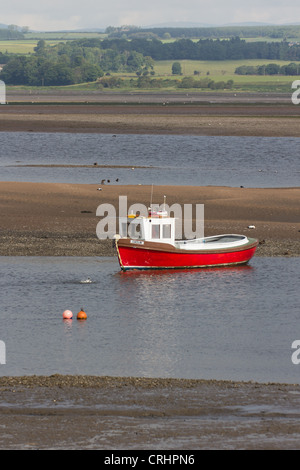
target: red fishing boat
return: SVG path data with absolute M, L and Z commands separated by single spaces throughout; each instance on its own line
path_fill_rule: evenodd
M 148 217 L 129 215 L 127 219 L 120 224 L 120 234 L 115 237 L 115 244 L 121 269 L 124 271 L 132 269 L 164 269 L 197 268 L 228 266 L 247 264 L 254 254 L 258 244 L 258 240 L 242 235 L 228 234 L 185 240 L 175 240 L 175 219 L 168 216 L 165 211 L 154 212 L 150 211 Z

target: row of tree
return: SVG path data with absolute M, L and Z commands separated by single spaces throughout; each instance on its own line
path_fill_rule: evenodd
M 296 44 L 290 44 L 286 41 L 278 42 L 269 42 L 265 41 L 247 42 L 237 37 L 227 40 L 222 40 L 202 39 L 198 41 L 193 41 L 189 39 L 182 39 L 171 42 L 163 42 L 157 39 L 134 39 L 130 40 L 124 39 L 109 39 L 101 40 L 96 38 L 79 40 L 77 44 L 86 47 L 94 47 L 106 50 L 111 49 L 120 53 L 127 51 L 135 51 L 140 53 L 144 56 L 148 56 L 155 60 L 231 60 L 254 59 L 300 60 L 300 45 Z
M 233 80 L 215 82 L 215 81 L 208 78 L 197 80 L 192 77 L 184 77 L 181 79 L 168 79 L 154 78 L 149 75 L 140 75 L 137 80 L 129 79 L 128 85 L 132 87 L 149 89 L 150 88 L 154 89 L 174 87 L 178 88 L 191 89 L 193 88 L 198 89 L 232 89 L 234 84 Z M 106 76 L 98 80 L 98 86 L 104 88 L 117 88 L 124 85 L 124 80 L 117 77 L 108 77 Z
M 300 64 L 295 63 L 291 63 L 286 65 L 281 66 L 275 63 L 268 64 L 259 66 L 252 66 L 244 65 L 240 66 L 235 69 L 235 73 L 239 75 L 276 75 L 278 74 L 283 75 L 294 76 L 299 75 L 300 69 Z
M 246 38 L 267 37 L 284 39 L 285 38 L 295 38 L 300 37 L 300 25 L 285 25 L 237 26 L 211 27 L 166 27 L 142 28 L 132 25 L 126 25 L 118 27 L 109 26 L 105 32 L 111 37 L 125 37 L 129 38 L 144 37 L 155 37 L 164 39 L 169 38 L 224 38 L 237 37 Z

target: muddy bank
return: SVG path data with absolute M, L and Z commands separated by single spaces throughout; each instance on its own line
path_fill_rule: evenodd
M 299 124 L 300 108 L 287 101 L 272 101 L 268 103 L 247 101 L 243 102 L 239 101 L 235 102 L 233 98 L 227 102 L 189 101 L 180 103 L 167 101 L 152 103 L 143 102 L 127 103 L 100 103 L 89 104 L 84 103 L 14 104 L 5 105 L 0 108 L 0 131 L 49 132 L 104 133 L 119 134 L 117 133 L 150 134 L 228 136 L 300 136 L 300 128 Z
M 1 449 L 123 449 L 148 450 L 162 449 L 167 450 L 228 449 L 299 449 L 300 436 L 299 419 L 299 385 L 273 384 L 174 379 L 94 377 L 53 375 L 49 377 L 0 377 Z

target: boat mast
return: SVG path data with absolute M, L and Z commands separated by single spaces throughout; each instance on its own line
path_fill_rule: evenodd
M 151 190 L 150 205 L 150 210 L 152 213 L 152 209 L 153 195 L 153 182 L 152 184 Z

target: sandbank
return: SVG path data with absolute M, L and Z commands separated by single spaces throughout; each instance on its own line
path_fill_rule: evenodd
M 226 100 L 222 99 L 217 95 L 208 97 L 204 94 L 190 96 L 190 94 L 176 95 L 142 95 L 137 96 L 128 94 L 122 97 L 118 96 L 119 101 L 107 102 L 108 96 L 104 102 L 64 102 L 61 97 L 56 97 L 60 101 L 56 103 L 54 97 L 46 103 L 37 100 L 30 103 L 10 103 L 0 107 L 0 131 L 23 132 L 58 132 L 132 134 L 204 135 L 213 136 L 265 136 L 300 137 L 300 107 L 287 100 L 280 97 L 264 102 L 262 97 L 258 96 L 255 102 L 251 97 L 242 99 L 231 94 L 226 96 Z M 116 95 L 109 95 L 113 101 Z M 98 99 L 103 99 L 103 95 L 98 95 Z M 74 100 L 79 100 L 75 95 Z
M 0 242 L 0 255 L 45 256 L 115 256 L 111 240 L 98 240 L 96 233 L 96 228 L 100 218 L 96 216 L 97 207 L 104 203 L 112 204 L 118 214 L 119 196 L 127 196 L 128 210 L 133 203 L 141 203 L 149 207 L 152 186 L 139 185 L 104 184 L 99 192 L 99 185 L 89 184 L 38 183 L 20 182 L 0 182 L 0 213 L 1 219 Z M 260 240 L 256 256 L 300 256 L 300 231 L 299 210 L 300 188 L 254 188 L 174 186 L 153 186 L 153 203 L 162 204 L 164 195 L 169 206 L 176 203 L 183 204 L 204 204 L 204 236 L 226 233 L 241 233 Z M 255 229 L 247 228 L 255 225 Z

